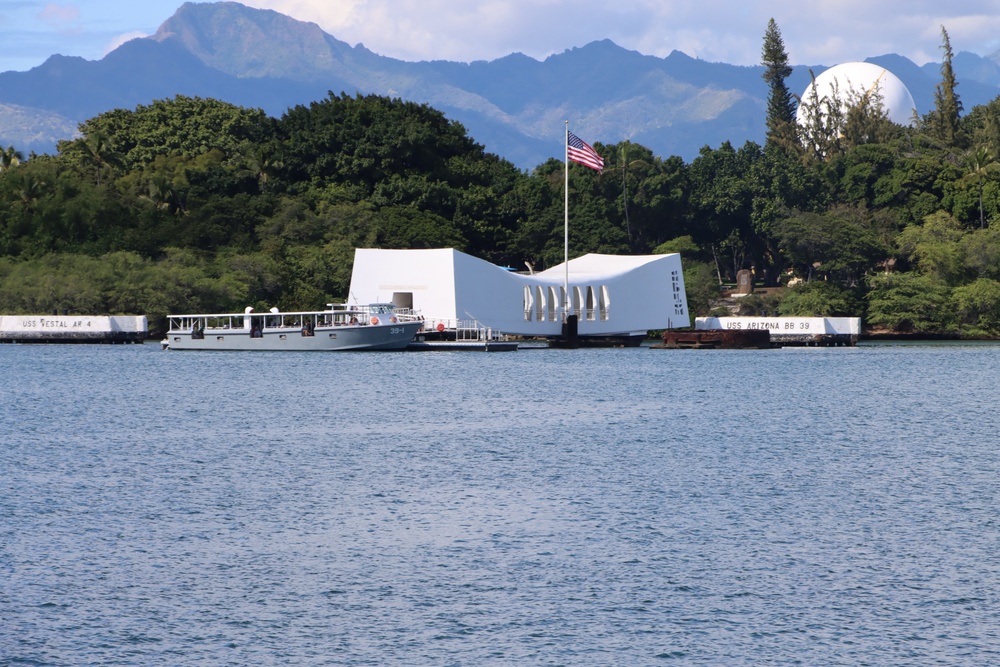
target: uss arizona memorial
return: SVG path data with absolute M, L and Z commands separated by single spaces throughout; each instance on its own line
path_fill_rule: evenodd
M 636 345 L 652 330 L 684 328 L 691 326 L 679 254 L 630 256 L 589 254 L 537 273 L 517 273 L 452 249 L 404 250 L 356 249 L 349 301 L 360 304 L 392 302 L 397 308 L 409 309 L 425 318 L 427 331 L 439 325 L 449 329 L 478 326 L 513 336 L 563 338 L 566 315 L 577 317 L 578 338 L 610 342 Z M 860 331 L 860 318 L 798 317 L 733 317 L 725 318 L 696 318 L 696 330 L 760 329 L 770 331 L 772 341 L 784 344 L 856 344 Z
M 399 308 L 411 309 L 429 321 L 451 328 L 470 320 L 504 334 L 555 338 L 564 335 L 564 325 L 575 316 L 578 337 L 643 337 L 651 330 L 689 327 L 691 323 L 687 305 L 679 254 L 631 256 L 588 254 L 538 273 L 520 274 L 452 249 L 402 250 L 356 249 L 349 298 L 352 303 L 392 302 Z M 822 73 L 802 96 L 827 104 L 851 102 L 852 97 L 866 97 L 878 90 L 890 119 L 905 125 L 915 116 L 913 98 L 900 79 L 889 71 L 870 63 L 844 63 Z M 855 341 L 860 326 L 858 318 L 849 318 L 848 334 Z M 798 121 L 803 124 L 807 119 L 800 105 Z M 699 328 L 709 326 L 709 322 L 698 322 Z
M 508 335 L 550 337 L 560 337 L 567 314 L 576 316 L 579 337 L 645 336 L 649 330 L 691 326 L 679 254 L 630 256 L 588 254 L 538 273 L 520 274 L 452 249 L 401 250 L 383 249 L 356 249 L 349 298 L 350 303 L 390 302 L 420 314 L 432 325 L 437 322 L 453 328 L 458 323 L 472 321 Z

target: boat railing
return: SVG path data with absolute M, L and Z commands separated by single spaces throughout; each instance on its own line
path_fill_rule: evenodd
M 383 322 L 410 322 L 422 319 L 409 309 L 395 310 L 385 304 L 376 304 L 365 306 L 348 306 L 337 304 L 328 304 L 329 309 L 322 311 L 301 311 L 283 312 L 279 311 L 206 314 L 168 315 L 169 332 L 242 330 L 255 331 L 282 329 L 302 329 L 308 325 L 313 328 L 322 327 L 358 325 L 362 326 L 377 323 L 373 318 L 377 317 Z
M 301 329 L 308 324 L 314 327 L 357 325 L 366 325 L 370 323 L 370 315 L 378 313 L 365 306 L 355 307 L 342 307 L 332 304 L 329 311 L 223 313 L 219 314 L 169 315 L 169 331 L 173 333 L 231 330 L 259 331 L 281 329 Z M 422 321 L 424 331 L 445 331 L 454 335 L 456 341 L 502 341 L 507 338 L 503 333 L 482 325 L 474 318 L 458 319 L 425 318 L 409 308 L 396 308 L 392 314 L 401 322 Z
M 393 313 L 397 318 L 399 322 L 404 322 L 420 321 L 424 319 L 416 312 L 410 308 L 402 308 L 398 307 L 394 309 Z

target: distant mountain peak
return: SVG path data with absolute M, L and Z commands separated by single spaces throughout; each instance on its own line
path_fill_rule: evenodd
M 318 25 L 236 2 L 185 2 L 151 37 L 130 40 L 97 62 L 56 55 L 29 72 L 0 72 L 0 145 L 12 144 L 23 150 L 54 150 L 55 139 L 73 137 L 72 125 L 112 109 L 125 109 L 180 95 L 209 97 L 247 107 L 259 107 L 274 116 L 333 94 L 385 95 L 432 106 L 464 126 L 474 140 L 523 168 L 531 168 L 562 152 L 564 120 L 569 119 L 590 140 L 610 144 L 626 139 L 645 145 L 658 155 L 694 158 L 703 146 L 764 140 L 767 90 L 762 65 L 740 66 L 701 60 L 675 50 L 666 57 L 641 54 L 605 38 L 549 56 L 543 61 L 516 52 L 487 62 L 405 61 L 379 55 L 359 44 L 353 47 L 324 32 Z M 1000 71 L 995 62 L 960 52 L 954 60 L 965 110 L 997 98 Z M 905 82 L 922 114 L 931 108 L 939 65 L 919 66 L 893 53 L 869 59 L 888 68 Z M 792 92 L 805 91 L 810 81 L 809 67 L 796 66 L 787 82 Z
M 195 3 L 187 2 L 157 30 L 152 39 L 161 42 L 176 41 L 208 66 L 237 77 L 288 77 L 292 72 L 304 80 L 320 78 L 338 69 L 338 55 L 351 47 L 328 36 L 317 24 L 300 21 L 271 10 L 251 8 L 236 2 Z

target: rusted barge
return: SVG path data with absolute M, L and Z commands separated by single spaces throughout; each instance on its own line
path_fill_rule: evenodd
M 772 347 L 770 332 L 766 330 L 731 330 L 720 329 L 716 330 L 704 330 L 682 331 L 669 330 L 664 332 L 662 337 L 663 343 L 650 346 L 657 349 L 768 349 Z

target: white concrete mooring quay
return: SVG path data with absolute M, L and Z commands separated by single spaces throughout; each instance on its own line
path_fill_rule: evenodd
M 141 343 L 148 337 L 148 325 L 146 316 L 140 316 L 28 315 L 0 316 L 0 343 Z
M 861 330 L 861 319 L 854 317 L 774 317 L 758 316 L 756 317 L 698 317 L 695 321 L 695 330 L 746 331 L 769 331 L 772 346 L 855 346 L 858 342 Z

